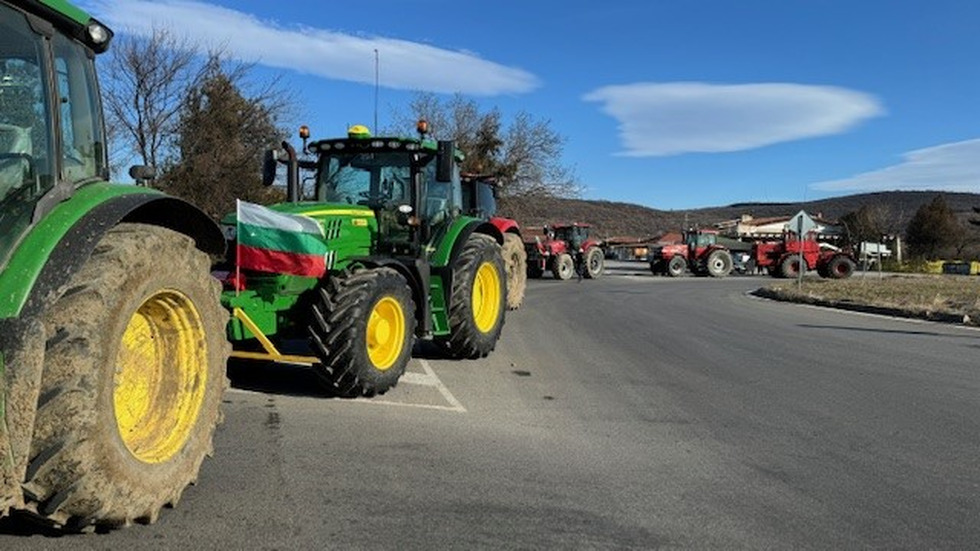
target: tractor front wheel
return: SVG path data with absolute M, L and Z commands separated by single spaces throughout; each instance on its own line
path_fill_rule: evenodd
M 562 280 L 567 280 L 571 278 L 575 271 L 575 265 L 574 261 L 570 255 L 566 253 L 562 253 L 554 259 L 554 264 L 552 268 L 552 273 L 555 279 Z
M 196 480 L 203 459 L 212 452 L 212 435 L 219 420 L 222 395 L 227 385 L 226 362 L 231 349 L 224 336 L 228 315 L 219 302 L 220 284 L 210 276 L 210 257 L 195 248 L 193 239 L 161 227 L 123 223 L 107 232 L 79 271 L 74 274 L 59 299 L 42 315 L 47 340 L 40 394 L 24 487 L 27 508 L 45 522 L 72 531 L 94 526 L 108 527 L 155 521 L 162 507 L 177 502 L 186 486 Z
M 595 279 L 601 276 L 604 270 L 604 256 L 603 251 L 597 246 L 593 246 L 585 254 L 585 264 L 584 277 L 591 279 Z
M 453 264 L 452 288 L 449 311 L 450 336 L 442 341 L 451 357 L 474 359 L 487 356 L 495 347 L 502 329 L 505 314 L 506 274 L 499 246 L 493 238 L 482 234 L 471 234 Z
M 683 275 L 687 268 L 687 262 L 683 257 L 678 255 L 679 256 L 673 256 L 669 261 L 667 265 L 667 274 L 672 277 L 677 277 Z
M 361 269 L 335 277 L 330 277 L 317 290 L 317 297 L 312 307 L 312 319 L 309 325 L 312 348 L 321 361 L 316 367 L 317 374 L 326 388 L 342 397 L 372 396 L 384 393 L 397 384 L 410 359 L 416 324 L 415 309 L 411 291 L 404 277 L 392 268 Z
M 505 233 L 502 251 L 507 273 L 507 309 L 516 310 L 522 305 L 526 287 L 526 280 L 528 275 L 527 254 L 520 236 L 514 233 Z

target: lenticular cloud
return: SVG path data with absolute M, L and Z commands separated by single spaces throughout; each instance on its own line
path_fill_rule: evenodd
M 99 18 L 118 30 L 142 36 L 151 35 L 154 26 L 164 26 L 196 43 L 219 48 L 234 59 L 334 79 L 373 84 L 375 51 L 380 54 L 382 62 L 380 84 L 388 88 L 486 96 L 528 92 L 540 86 L 537 77 L 523 70 L 494 63 L 467 52 L 444 49 L 421 43 L 381 37 L 366 37 L 307 27 L 285 27 L 236 10 L 201 2 L 181 0 L 91 0 L 85 3 Z
M 869 118 L 883 114 L 884 109 L 876 98 L 864 93 L 837 87 L 779 83 L 725 85 L 693 82 L 672 83 L 640 83 L 602 87 L 584 96 L 583 100 L 602 103 L 602 111 L 617 120 L 625 155 L 638 157 L 675 155 L 698 152 L 729 152 L 753 149 L 776 143 L 845 132 Z
M 907 152 L 903 156 L 903 161 L 897 164 L 844 179 L 820 182 L 810 185 L 812 189 L 831 191 L 851 191 L 862 192 L 916 190 L 940 190 L 954 192 L 975 193 L 980 192 L 980 138 L 949 143 Z

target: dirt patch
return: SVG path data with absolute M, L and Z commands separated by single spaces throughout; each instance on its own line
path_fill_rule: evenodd
M 965 276 L 921 276 L 887 275 L 881 277 L 869 274 L 844 280 L 804 279 L 802 287 L 795 281 L 780 281 L 754 291 L 755 295 L 777 300 L 803 303 L 821 306 L 919 319 L 980 326 L 980 278 Z

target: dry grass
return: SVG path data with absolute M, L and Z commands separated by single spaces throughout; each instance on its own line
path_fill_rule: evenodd
M 767 286 L 762 293 L 777 299 L 842 307 L 869 307 L 874 309 L 895 310 L 897 314 L 930 319 L 962 319 L 965 323 L 980 324 L 980 277 L 939 275 L 931 276 L 887 275 L 881 278 L 876 274 L 867 273 L 844 280 L 832 280 L 805 278 L 801 290 L 797 281 L 782 280 Z

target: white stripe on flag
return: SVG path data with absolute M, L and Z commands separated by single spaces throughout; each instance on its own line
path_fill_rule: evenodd
M 242 201 L 238 201 L 238 223 L 295 232 L 314 234 L 324 236 L 324 231 L 321 225 L 315 220 L 307 216 L 281 213 L 260 205 Z

